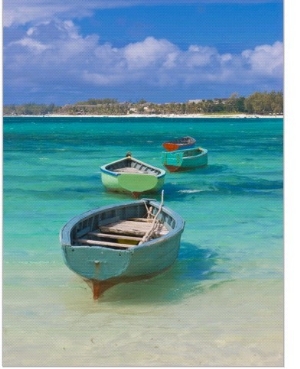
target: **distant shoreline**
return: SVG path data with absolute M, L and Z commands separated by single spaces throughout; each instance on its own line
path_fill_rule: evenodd
M 243 118 L 248 119 L 252 119 L 263 118 L 261 119 L 270 118 L 279 118 L 283 119 L 283 115 L 272 115 L 236 114 L 221 115 L 217 114 L 186 114 L 182 115 L 174 114 L 156 114 L 158 115 L 153 114 L 149 115 L 143 114 L 117 115 L 64 115 L 49 114 L 45 115 L 4 115 L 3 117 L 17 118 L 20 117 L 27 117 L 50 118 L 65 118 L 63 117 L 70 118 L 197 118 L 201 119 L 218 118 L 222 119 L 229 118 L 236 118 L 240 119 Z

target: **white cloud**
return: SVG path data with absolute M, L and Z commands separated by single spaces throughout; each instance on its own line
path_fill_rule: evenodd
M 102 86 L 108 86 L 120 82 L 120 76 L 116 75 L 108 75 L 104 73 L 92 73 L 86 70 L 84 70 L 82 76 L 83 80 L 89 83 Z M 126 79 L 125 77 L 124 80 Z
M 193 68 L 202 67 L 206 66 L 210 64 L 214 58 L 218 58 L 218 53 L 216 49 L 211 47 L 204 47 L 196 45 L 191 45 L 193 46 L 190 46 L 187 53 L 186 54 L 186 63 L 187 67 Z
M 80 18 L 90 16 L 92 16 L 93 12 L 98 9 L 119 8 L 129 7 L 139 5 L 147 6 L 164 5 L 174 6 L 174 0 L 89 0 L 85 1 L 79 0 L 49 0 L 45 1 L 39 0 L 4 0 L 3 11 L 3 25 L 6 27 L 16 24 L 25 24 L 29 22 L 47 20 L 62 17 Z M 283 0 L 176 0 L 176 5 L 183 4 L 220 3 L 243 3 L 282 3 Z
M 258 46 L 253 50 L 245 50 L 242 54 L 242 58 L 250 65 L 251 69 L 255 74 L 264 75 L 268 76 L 275 77 L 282 74 L 283 66 L 283 44 L 280 42 L 276 42 L 272 45 L 264 45 Z
M 174 54 L 177 50 L 177 47 L 168 41 L 166 40 L 157 40 L 152 37 L 147 37 L 144 41 L 130 44 L 123 48 L 123 55 L 126 60 L 129 69 L 136 69 L 134 68 L 142 69 L 157 65 L 169 61 L 168 55 L 172 54 L 174 59 Z
M 35 40 L 27 37 L 24 38 L 18 41 L 12 43 L 12 45 L 19 45 L 27 48 L 32 52 L 35 54 L 37 53 L 41 53 L 46 50 L 52 47 L 51 46 L 45 45 L 44 45 L 38 41 Z
M 174 4 L 174 3 L 168 0 L 154 0 L 150 1 L 144 0 L 89 0 L 85 1 L 79 0 L 49 0 L 41 2 L 41 0 L 20 0 L 4 0 L 3 13 L 3 25 L 6 27 L 16 24 L 25 24 L 29 22 L 47 20 L 55 18 L 64 17 L 80 18 L 85 17 L 92 16 L 93 12 L 98 9 L 121 8 L 139 5 L 143 5 Z M 186 0 L 182 3 L 194 3 L 198 0 Z
M 148 37 L 142 41 L 128 44 L 124 47 L 116 48 L 108 43 L 100 44 L 98 35 L 90 35 L 83 37 L 72 21 L 44 21 L 29 27 L 22 37 L 9 43 L 4 49 L 4 67 L 5 89 L 17 85 L 37 89 L 52 85 L 63 90 L 74 86 L 83 89 L 93 86 L 118 87 L 131 83 L 137 83 L 142 86 L 189 86 L 206 83 L 217 84 L 254 84 L 266 80 L 270 80 L 282 82 L 283 64 L 283 46 L 281 42 L 276 42 L 272 45 L 261 45 L 251 50 L 245 50 L 241 54 L 219 53 L 216 48 L 198 45 L 192 45 L 186 50 L 182 50 L 168 40 Z

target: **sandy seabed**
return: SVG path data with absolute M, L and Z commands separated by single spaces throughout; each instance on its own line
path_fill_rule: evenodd
M 168 302 L 159 299 L 158 290 L 162 294 L 166 292 L 161 284 L 165 280 L 160 277 L 135 283 L 121 284 L 107 291 L 99 302 L 93 302 L 90 288 L 78 277 L 72 276 L 72 287 L 65 283 L 49 286 L 43 291 L 39 286 L 33 286 L 29 289 L 5 287 L 4 296 L 3 362 L 3 366 L 78 366 L 83 367 L 96 366 L 283 366 L 283 313 L 282 280 L 259 281 L 240 281 L 224 283 L 215 288 L 209 284 L 205 293 L 194 292 L 176 301 Z M 63 282 L 64 268 L 55 271 L 55 281 L 60 278 Z M 30 264 L 24 273 L 30 275 Z

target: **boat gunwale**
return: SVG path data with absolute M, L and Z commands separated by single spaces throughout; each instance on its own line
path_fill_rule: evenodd
M 195 147 L 193 148 L 188 148 L 180 150 L 169 152 L 162 152 L 162 158 L 164 167 L 170 172 L 181 172 L 188 171 L 200 168 L 207 166 L 208 150 L 204 148 L 200 147 Z M 199 149 L 199 153 L 195 153 L 195 155 L 189 155 L 188 152 L 198 151 Z
M 147 203 L 151 206 L 151 205 L 158 209 L 159 209 L 160 205 L 158 202 L 150 199 L 143 199 L 133 202 L 129 202 L 121 204 L 114 204 L 106 206 L 100 207 L 87 211 L 72 218 L 61 228 L 60 233 L 60 242 L 62 247 L 90 248 L 90 245 L 73 245 L 71 241 L 71 232 L 74 227 L 78 222 L 82 222 L 96 215 L 101 212 L 105 212 L 107 210 L 111 210 L 115 208 L 120 208 L 125 207 L 129 205 L 136 205 L 136 206 Z M 119 252 L 132 252 L 133 250 L 161 242 L 166 240 L 175 236 L 180 232 L 183 232 L 185 223 L 184 219 L 178 214 L 169 208 L 164 206 L 162 208 L 164 212 L 168 214 L 175 222 L 175 227 L 170 229 L 168 233 L 159 237 L 145 242 L 139 245 L 135 245 L 134 247 L 129 247 L 128 249 L 116 250 L 109 248 L 111 250 Z M 94 247 L 102 248 L 103 250 L 108 248 L 104 246 L 95 245 Z
M 163 148 L 168 152 L 178 151 L 178 150 L 191 148 L 195 147 L 196 143 L 196 139 L 193 137 L 189 136 L 185 136 L 180 138 L 166 141 L 162 143 Z
M 199 154 L 195 155 L 192 156 L 195 157 L 207 154 L 209 150 L 201 147 L 195 147 L 193 148 L 183 148 L 179 150 L 175 150 L 171 152 L 162 152 L 165 154 L 171 155 L 175 155 L 179 153 L 184 153 L 186 151 L 200 150 Z M 185 156 L 188 157 L 190 156 Z
M 141 176 L 144 175 L 154 176 L 159 179 L 159 178 L 163 178 L 166 174 L 166 170 L 156 167 L 155 167 L 147 163 L 141 161 L 133 157 L 130 157 L 130 161 L 131 160 L 137 163 L 157 171 L 161 173 L 158 174 L 154 173 L 140 173 Z M 107 169 L 107 167 L 129 159 L 128 157 L 124 157 L 124 158 L 119 159 L 101 166 L 100 167 L 101 172 L 111 175 L 116 177 L 121 175 L 123 173 L 121 172 L 117 172 Z

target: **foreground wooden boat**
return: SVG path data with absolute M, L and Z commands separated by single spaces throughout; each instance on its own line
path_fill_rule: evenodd
M 107 289 L 118 283 L 131 281 L 143 278 L 147 278 L 162 272 L 171 266 L 175 261 L 179 251 L 181 235 L 184 229 L 184 220 L 172 210 L 157 202 L 149 199 L 143 199 L 127 203 L 103 207 L 86 212 L 70 220 L 62 229 L 60 233 L 60 240 L 65 264 L 74 272 L 80 276 L 91 285 L 95 301 Z
M 172 172 L 181 171 L 186 171 L 194 169 L 201 167 L 206 166 L 208 162 L 208 150 L 200 147 L 195 148 L 184 150 L 179 150 L 171 152 L 162 152 L 162 164 L 166 167 L 168 171 Z
M 160 190 L 164 184 L 166 171 L 147 164 L 134 158 L 128 153 L 126 157 L 100 167 L 101 171 L 101 179 L 103 184 L 107 190 L 118 192 L 131 193 L 134 197 L 138 197 L 144 193 L 156 192 Z
M 191 148 L 195 146 L 196 141 L 193 137 L 187 136 L 186 136 L 178 139 L 176 139 L 169 141 L 163 143 L 162 146 L 168 151 L 172 151 L 184 149 Z

